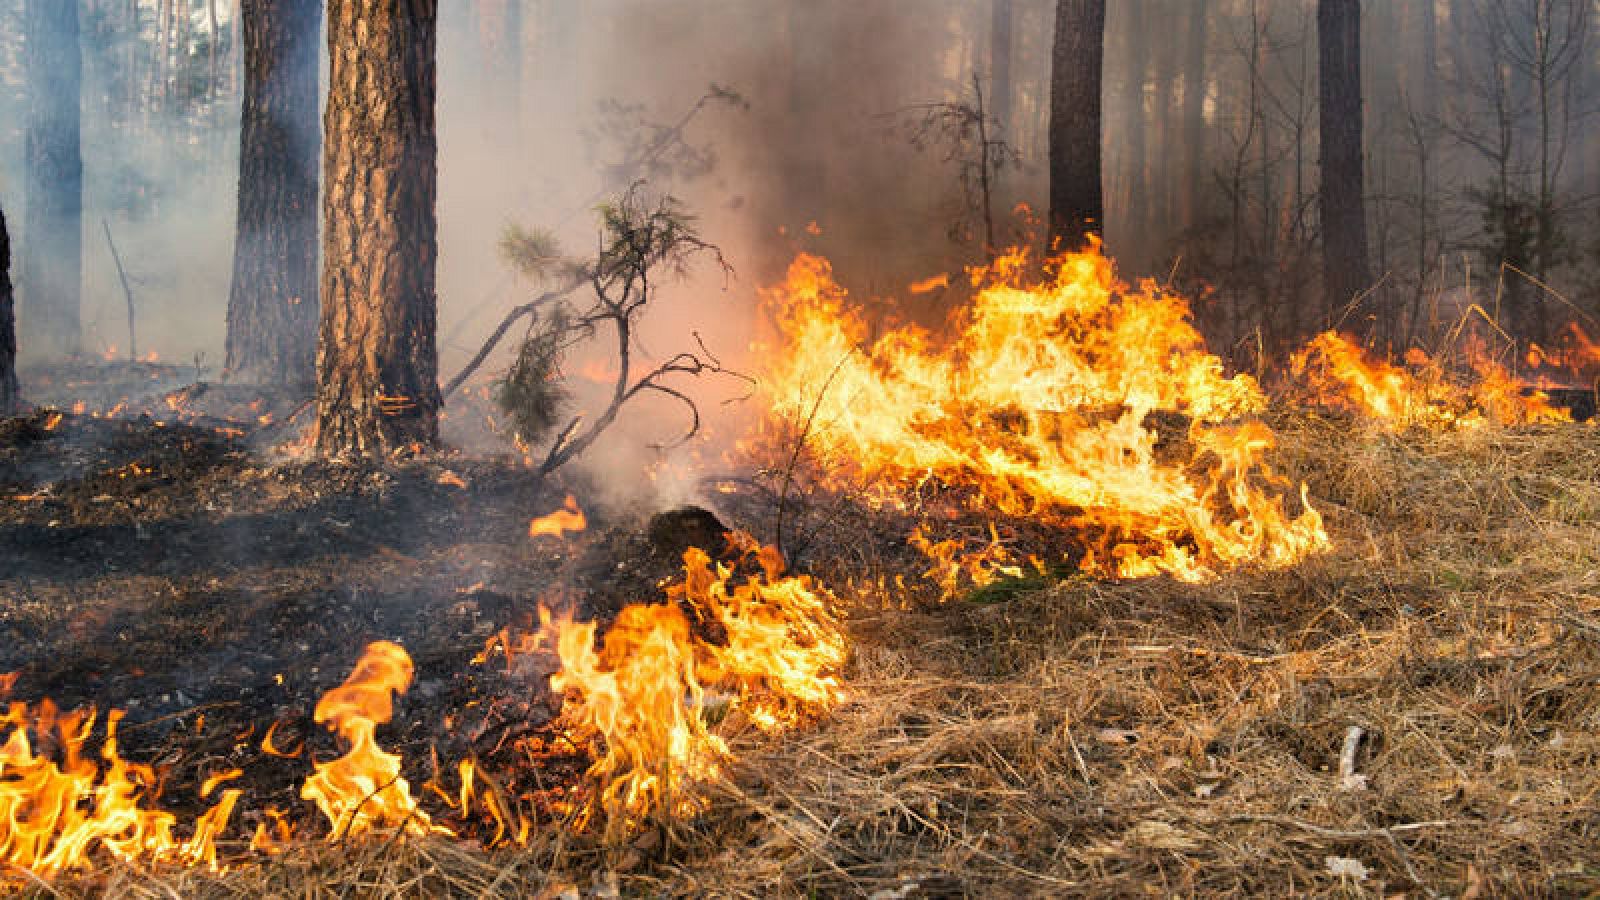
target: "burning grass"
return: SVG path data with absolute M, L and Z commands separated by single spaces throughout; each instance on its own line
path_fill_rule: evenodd
M 855 608 L 848 627 L 855 650 L 843 675 L 849 699 L 815 724 L 773 741 L 754 729 L 728 732 L 729 753 L 696 815 L 664 817 L 612 844 L 553 823 L 534 832 L 525 848 L 484 851 L 444 838 L 307 844 L 220 875 L 194 870 L 143 872 L 110 863 L 51 883 L 53 895 L 167 896 L 332 895 L 354 884 L 366 895 L 559 896 L 564 891 L 682 896 L 946 895 L 1123 895 L 1143 892 L 1258 895 L 1581 894 L 1600 889 L 1595 805 L 1600 777 L 1600 436 L 1585 426 L 1392 432 L 1341 414 L 1273 414 L 1278 468 L 1308 486 L 1325 515 L 1335 550 L 1284 569 L 1245 568 L 1197 586 L 1162 577 L 1113 583 L 1073 575 L 1048 586 L 906 609 Z M 815 536 L 813 557 L 855 558 L 860 539 L 850 530 Z M 1360 736 L 1343 771 L 1340 756 L 1352 733 Z
M 925 334 L 904 329 L 866 346 L 818 267 L 801 268 L 826 319 L 807 324 L 851 345 L 808 357 L 846 404 L 789 399 L 806 428 L 783 473 L 775 524 L 755 491 L 724 495 L 733 524 L 775 532 L 814 578 L 786 574 L 778 553 L 737 537 L 721 562 L 694 548 L 662 597 L 656 573 L 628 575 L 635 605 L 544 613 L 534 632 L 531 607 L 543 587 L 493 613 L 480 676 L 442 688 L 486 635 L 480 627 L 424 642 L 418 657 L 376 642 L 348 680 L 300 711 L 297 732 L 273 745 L 323 740 L 313 752 L 266 760 L 254 731 L 227 756 L 178 755 L 226 773 L 244 752 L 235 823 L 215 843 L 226 873 L 189 865 L 187 830 L 162 854 L 95 853 L 86 869 L 57 867 L 10 882 L 37 895 L 220 896 L 800 896 L 1461 895 L 1600 893 L 1600 437 L 1593 428 L 1552 420 L 1491 376 L 1407 419 L 1338 398 L 1366 413 L 1268 404 L 1253 381 L 1227 378 L 1188 328 L 1180 302 L 1147 286 L 1111 299 L 1103 260 L 1085 258 L 1049 287 L 1023 290 L 1009 272 L 992 273 L 953 357 L 931 355 Z M 284 502 L 287 520 L 341 516 L 318 529 L 318 577 L 356 594 L 348 568 L 398 558 L 359 586 L 392 585 L 437 566 L 415 591 L 491 597 L 460 558 L 502 541 L 504 570 L 531 584 L 578 586 L 579 560 L 598 553 L 602 586 L 635 561 L 605 534 L 604 515 L 541 487 L 505 503 L 503 471 L 426 463 L 382 478 L 370 510 L 351 503 L 375 475 L 342 475 L 347 487 Z M 42 493 L 25 477 L 7 514 L 22 520 L 33 580 L 62 576 L 41 565 L 61 517 L 118 516 L 220 488 L 167 477 L 158 458 L 140 473 Z M 453 503 L 474 515 L 473 544 L 462 544 L 460 515 L 432 521 L 433 537 L 382 544 L 390 522 Z M 246 851 L 269 796 L 298 826 L 265 854 Z M 980 374 L 1011 364 L 1038 395 L 994 398 Z M 1051 340 L 1029 345 L 1000 322 L 1049 325 Z M 272 765 L 291 773 L 260 798 L 251 768 Z M 244 457 L 223 454 L 215 481 L 248 479 Z M 1428 390 L 1358 355 L 1350 358 L 1409 392 Z M 80 423 L 58 419 L 29 440 L 48 442 Z M 136 481 L 140 503 L 98 504 Z M 135 765 L 188 739 L 174 730 Z M 169 770 L 134 770 L 142 788 Z M 251 515 L 268 515 L 275 501 L 249 500 Z M 327 616 L 308 604 L 301 629 Z M 574 565 L 534 568 L 569 552 Z M 931 391 L 941 378 L 971 391 Z

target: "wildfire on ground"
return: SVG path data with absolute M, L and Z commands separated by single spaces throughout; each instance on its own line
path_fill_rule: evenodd
M 838 674 L 848 652 L 832 594 L 806 576 L 786 576 L 777 550 L 733 535 L 734 560 L 718 564 L 698 548 L 685 552 L 683 581 L 668 588 L 664 602 L 629 604 L 599 638 L 597 622 L 578 622 L 541 610 L 539 631 L 492 637 L 480 661 L 492 654 L 554 653 L 560 665 L 548 684 L 565 699 L 557 725 L 568 741 L 590 753 L 589 795 L 569 810 L 577 827 L 600 821 L 610 835 L 624 835 L 660 811 L 691 816 L 706 808 L 702 788 L 723 775 L 731 756 L 727 737 L 748 725 L 771 734 L 824 712 L 844 694 Z M 0 750 L 0 863 L 44 876 L 87 865 L 97 849 L 130 863 L 219 866 L 216 843 L 245 792 L 233 787 L 180 838 L 175 815 L 156 807 L 163 773 L 120 758 L 115 734 L 122 712 L 108 716 L 97 760 L 84 751 L 97 721 L 93 711 L 60 712 L 46 700 L 34 707 L 14 702 L 0 720 L 6 731 Z M 424 810 L 401 773 L 403 759 L 379 746 L 377 729 L 393 717 L 395 698 L 410 687 L 415 667 L 406 651 L 394 642 L 369 643 L 348 678 L 318 701 L 313 718 L 338 733 L 346 752 L 326 762 L 314 762 L 298 793 L 327 819 L 327 841 L 358 840 L 373 834 L 455 834 Z M 454 766 L 461 782 L 453 797 L 429 782 L 460 818 L 479 808 L 492 820 L 496 832 L 485 843 L 526 843 L 534 827 L 474 760 L 462 759 Z M 268 807 L 249 848 L 267 854 L 279 852 L 299 835 L 282 812 Z M 276 722 L 260 741 L 263 755 L 290 760 L 301 753 L 277 747 Z M 206 779 L 201 797 L 244 773 L 232 768 Z
M 852 484 L 887 483 L 899 490 L 931 477 L 973 487 L 992 511 L 1062 526 L 1087 550 L 1080 567 L 1091 574 L 1134 577 L 1163 573 L 1194 582 L 1244 564 L 1288 565 L 1328 545 L 1327 534 L 1304 492 L 1274 476 L 1263 459 L 1273 445 L 1273 433 L 1254 416 L 1266 406 L 1266 395 L 1249 375 L 1224 376 L 1222 362 L 1206 350 L 1184 300 L 1147 281 L 1134 288 L 1117 282 L 1110 261 L 1097 250 L 1059 257 L 1034 281 L 1025 252 L 1016 252 L 972 273 L 976 296 L 952 323 L 953 336 L 946 342 L 913 325 L 892 328 L 872 338 L 823 259 L 803 255 L 792 264 L 786 282 L 768 295 L 782 330 L 782 346 L 769 354 L 765 382 L 774 410 L 799 425 L 833 477 Z M 1150 421 L 1162 415 L 1184 420 L 1188 452 L 1170 453 Z
M 1568 411 L 1552 404 L 1545 391 L 1527 387 L 1499 363 L 1481 351 L 1466 354 L 1473 374 L 1463 383 L 1454 379 L 1438 361 L 1416 347 L 1407 353 L 1404 366 L 1372 358 L 1350 338 L 1331 331 L 1318 335 L 1291 358 L 1292 371 L 1310 388 L 1314 402 L 1354 410 L 1394 430 L 1409 427 L 1480 427 L 1486 424 L 1511 425 L 1569 422 L 1573 419 Z

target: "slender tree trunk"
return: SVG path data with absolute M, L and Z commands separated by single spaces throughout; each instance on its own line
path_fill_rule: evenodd
M 1204 98 L 1206 89 L 1206 47 L 1208 0 L 1191 0 L 1187 5 L 1189 18 L 1184 47 L 1183 80 L 1183 137 L 1181 144 L 1183 183 L 1179 226 L 1186 231 L 1196 226 L 1199 215 L 1204 178 L 1205 144 Z
M 436 79 L 437 0 L 329 0 L 327 8 L 331 65 L 324 145 L 324 246 L 321 323 L 318 356 L 318 451 L 324 455 L 381 457 L 416 446 L 425 450 L 437 445 L 439 394 L 437 383 L 436 318 L 437 198 Z
M 1101 235 L 1104 217 L 1101 170 L 1101 92 L 1105 13 L 1105 0 L 1057 0 L 1055 29 L 1051 60 L 1050 161 L 1049 171 L 1050 233 L 1052 245 L 1066 250 L 1085 246 L 1090 236 Z
M 26 134 L 26 199 L 21 280 L 31 334 L 46 354 L 69 355 L 79 352 L 81 339 L 82 198 L 83 188 L 80 121 L 82 63 L 77 3 L 60 0 L 27 0 L 25 8 L 26 62 L 29 101 Z
M 991 0 L 990 67 L 990 107 L 994 121 L 998 123 L 1003 134 L 1015 134 L 1011 119 L 1014 88 L 1012 70 L 1013 26 L 1014 17 L 1013 0 Z
M 20 403 L 20 393 L 15 367 L 16 345 L 14 307 L 10 271 L 10 242 L 3 211 L 0 209 L 0 417 L 14 415 L 18 410 Z
M 242 9 L 246 77 L 241 122 L 236 239 L 227 317 L 226 370 L 241 380 L 280 385 L 309 385 L 314 381 L 318 306 L 316 206 L 321 122 L 318 115 L 318 38 L 322 0 L 243 0 Z
M 1362 149 L 1362 116 L 1359 0 L 1318 0 L 1319 94 L 1319 119 L 1321 150 L 1321 176 L 1319 198 L 1323 241 L 1324 311 L 1329 314 L 1369 287 Z

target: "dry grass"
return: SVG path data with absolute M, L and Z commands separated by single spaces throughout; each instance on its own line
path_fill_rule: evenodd
M 1596 894 L 1600 882 L 1600 432 L 1579 426 L 1396 436 L 1299 412 L 1278 421 L 1281 469 L 1308 482 L 1335 538 L 1336 551 L 1285 572 L 1241 572 L 1201 587 L 1161 579 L 1115 584 L 1076 579 L 990 604 L 960 603 L 909 611 L 858 610 L 851 624 L 857 650 L 847 676 L 853 699 L 824 722 L 775 743 L 743 746 L 737 771 L 699 821 L 676 824 L 659 846 L 599 852 L 549 838 L 535 851 L 487 854 L 440 842 L 307 850 L 225 876 L 107 874 L 34 892 L 138 897 L 557 896 L 564 890 L 661 896 L 1089 896 L 1164 895 L 1507 896 Z M 1352 727 L 1364 734 L 1351 779 L 1340 775 L 1340 752 Z

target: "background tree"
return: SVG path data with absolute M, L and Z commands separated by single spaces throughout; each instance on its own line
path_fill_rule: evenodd
M 1104 220 L 1101 175 L 1101 90 L 1105 13 L 1105 0 L 1058 0 L 1051 60 L 1049 147 L 1049 218 L 1051 243 L 1067 250 L 1083 246 L 1089 235 L 1100 235 Z
M 44 353 L 70 355 L 80 350 L 81 321 L 83 164 L 80 137 L 80 108 L 82 64 L 77 3 L 64 0 L 25 0 L 25 73 L 29 87 L 26 138 L 26 197 L 23 229 L 24 243 L 20 273 L 31 333 Z
M 226 368 L 235 377 L 272 384 L 310 384 L 314 380 L 317 318 L 316 246 L 317 152 L 319 146 L 317 41 L 323 0 L 246 0 L 242 3 L 245 81 L 241 127 L 236 240 L 227 315 Z
M 15 368 L 16 347 L 14 307 L 10 274 L 10 243 L 3 210 L 0 210 L 0 416 L 13 415 L 17 410 L 21 399 Z
M 327 455 L 383 456 L 412 445 L 431 447 L 437 442 L 440 397 L 436 379 L 437 142 L 435 125 L 437 0 L 329 0 L 327 9 L 330 63 L 324 146 L 324 252 L 318 361 L 318 452 Z
M 1319 204 L 1322 227 L 1325 312 L 1332 318 L 1334 312 L 1369 287 L 1363 170 L 1360 17 L 1360 0 L 1318 0 L 1317 19 L 1319 67 L 1319 115 L 1321 172 Z

